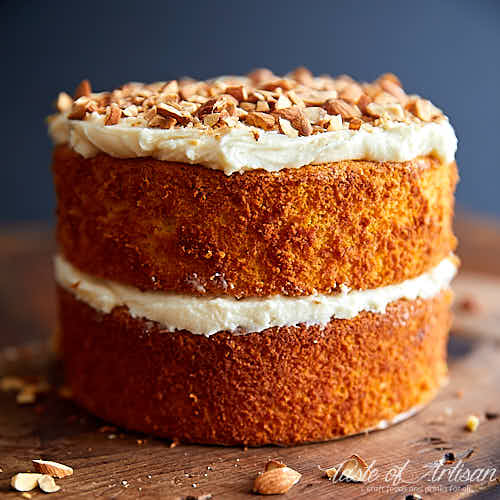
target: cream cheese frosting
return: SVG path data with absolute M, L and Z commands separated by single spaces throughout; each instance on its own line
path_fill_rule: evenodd
M 408 161 L 420 156 L 433 154 L 446 163 L 453 161 L 457 146 L 457 140 L 453 128 L 446 119 L 440 122 L 415 123 L 389 122 L 382 127 L 365 124 L 358 130 L 343 129 L 307 136 L 291 137 L 272 131 L 266 131 L 245 125 L 209 130 L 185 127 L 170 129 L 156 129 L 145 127 L 136 118 L 123 118 L 118 125 L 104 126 L 104 116 L 94 112 L 85 120 L 70 120 L 65 113 L 52 116 L 49 121 L 49 132 L 55 144 L 67 143 L 72 149 L 87 159 L 101 153 L 120 158 L 152 157 L 159 160 L 199 164 L 214 169 L 221 170 L 227 175 L 258 169 L 272 172 L 287 168 L 298 168 L 306 165 L 360 159 L 379 161 Z
M 243 333 L 259 332 L 271 327 L 294 326 L 301 324 L 325 326 L 332 318 L 352 319 L 362 311 L 383 313 L 389 303 L 401 299 L 431 298 L 448 287 L 457 270 L 454 257 L 446 258 L 431 270 L 415 278 L 396 284 L 369 290 L 352 291 L 341 285 L 342 293 L 335 295 L 319 294 L 293 297 L 278 295 L 239 299 L 228 297 L 200 297 L 157 291 L 143 292 L 136 288 L 109 280 L 95 277 L 78 270 L 61 255 L 57 255 L 54 262 L 56 280 L 58 284 L 95 309 L 105 313 L 110 313 L 114 307 L 127 306 L 131 316 L 158 322 L 166 331 L 186 330 L 194 334 L 209 336 L 220 331 Z

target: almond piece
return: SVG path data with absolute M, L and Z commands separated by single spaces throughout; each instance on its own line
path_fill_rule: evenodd
M 42 474 L 53 476 L 57 478 L 61 478 L 73 475 L 73 469 L 66 465 L 52 461 L 48 461 L 40 459 L 36 459 L 32 460 L 34 467 L 36 471 Z
M 256 109 L 256 105 L 255 103 L 247 102 L 241 102 L 239 106 L 240 106 L 240 108 L 247 112 L 255 111 Z
M 217 124 L 220 118 L 220 113 L 210 113 L 203 116 L 203 123 L 208 126 L 212 127 Z
M 266 113 L 258 112 L 251 112 L 246 116 L 245 120 L 248 125 L 255 126 L 261 128 L 265 130 L 270 130 L 274 127 L 275 123 L 275 118 L 271 115 Z
M 384 116 L 386 113 L 385 106 L 374 102 L 370 102 L 366 107 L 365 111 L 367 115 L 377 118 Z
M 152 119 L 147 122 L 148 127 L 153 128 L 170 129 L 174 127 L 177 122 L 174 118 L 170 117 L 164 117 L 159 115 L 155 115 Z
M 263 82 L 268 80 L 272 80 L 276 76 L 269 69 L 265 68 L 259 68 L 252 71 L 252 72 L 248 74 L 248 78 L 256 85 L 258 85 Z
M 372 102 L 371 98 L 366 94 L 363 93 L 360 97 L 357 103 L 358 108 L 360 109 L 362 113 L 366 114 L 366 109 L 368 105 Z
M 254 492 L 265 495 L 282 494 L 286 493 L 291 488 L 300 480 L 301 474 L 290 468 L 285 466 L 272 469 L 262 473 L 255 480 L 253 488 Z
M 44 475 L 37 473 L 18 473 L 11 478 L 11 487 L 18 491 L 23 492 L 32 490 L 38 486 L 38 480 Z
M 402 87 L 402 85 L 399 79 L 395 74 L 391 73 L 385 73 L 379 77 L 379 80 L 388 80 L 397 85 L 400 87 Z
M 92 92 L 91 85 L 89 81 L 90 80 L 85 79 L 80 82 L 75 91 L 74 98 L 75 100 L 83 96 L 88 97 L 90 96 Z
M 336 468 L 332 467 L 325 470 L 325 474 L 328 479 L 332 480 L 335 478 L 336 478 L 338 472 Z
M 289 98 L 292 102 L 293 104 L 304 107 L 306 105 L 305 104 L 301 97 L 300 97 L 292 90 L 291 90 L 287 92 L 288 99 Z
M 120 120 L 121 116 L 121 110 L 119 106 L 115 103 L 112 103 L 108 108 L 107 106 L 106 113 L 104 123 L 105 126 L 109 126 L 118 124 Z
M 281 132 L 289 137 L 298 137 L 299 133 L 299 131 L 292 126 L 289 120 L 279 117 L 281 118 L 278 118 L 279 125 Z
M 365 479 L 365 474 L 368 468 L 367 463 L 358 455 L 354 454 L 348 459 L 343 463 L 339 471 L 339 475 L 341 476 L 341 480 L 351 482 L 363 482 Z
M 425 99 L 417 98 L 409 103 L 407 106 L 408 111 L 422 120 L 428 122 L 432 120 L 432 118 L 438 114 L 438 110 L 434 107 L 430 101 Z
M 319 107 L 308 107 L 304 109 L 304 113 L 307 118 L 313 125 L 326 123 L 328 114 L 323 108 Z
M 324 106 L 324 107 L 328 113 L 332 115 L 336 115 L 340 114 L 344 120 L 349 120 L 360 117 L 361 113 L 358 108 L 340 99 L 329 99 Z
M 309 121 L 304 113 L 303 109 L 297 106 L 293 106 L 285 109 L 275 111 L 275 113 L 278 117 L 283 118 L 291 122 L 292 126 L 299 131 L 299 135 L 306 136 L 312 135 L 313 129 Z
M 123 115 L 127 117 L 137 117 L 138 115 L 138 110 L 137 106 L 132 104 L 133 105 L 128 106 L 124 109 L 122 111 Z
M 173 118 L 183 125 L 187 124 L 190 120 L 190 115 L 182 111 L 171 105 L 163 103 L 157 104 L 157 113 L 162 116 L 166 118 Z
M 82 120 L 85 116 L 86 113 L 89 108 L 90 104 L 90 99 L 83 96 L 74 101 L 70 112 L 68 115 L 68 119 Z
M 43 492 L 47 493 L 51 493 L 59 491 L 62 488 L 56 484 L 54 478 L 49 475 L 42 475 L 42 477 L 38 479 L 38 485 Z
M 335 131 L 343 129 L 343 124 L 341 115 L 334 115 L 329 117 L 329 121 L 327 129 L 327 131 Z
M 295 80 L 303 85 L 308 86 L 312 84 L 313 82 L 314 77 L 310 70 L 309 70 L 305 67 L 302 66 L 297 68 L 292 72 L 290 76 Z
M 67 111 L 72 108 L 73 100 L 70 95 L 65 92 L 60 92 L 57 99 L 56 104 L 56 108 L 59 112 L 63 112 Z
M 339 94 L 339 98 L 340 98 L 352 104 L 356 104 L 359 100 L 363 93 L 362 87 L 356 83 L 351 83 L 346 86 Z
M 292 80 L 284 78 L 272 81 L 260 86 L 261 89 L 266 90 L 273 91 L 279 88 L 280 88 L 286 91 L 286 90 L 290 90 L 296 86 L 296 83 Z
M 282 462 L 273 459 L 273 460 L 268 461 L 268 462 L 265 467 L 265 471 L 273 470 L 274 469 L 279 468 L 283 468 L 287 466 Z
M 364 123 L 362 119 L 360 118 L 353 118 L 349 123 L 349 129 L 354 130 L 359 130 L 362 124 Z
M 246 87 L 242 86 L 230 86 L 225 89 L 226 93 L 232 96 L 240 102 L 242 101 L 246 101 L 248 98 L 248 91 Z
M 275 110 L 285 109 L 291 107 L 292 103 L 289 98 L 284 95 L 280 95 L 278 99 L 275 104 Z
M 267 101 L 265 101 L 261 100 L 263 101 L 258 101 L 256 104 L 255 111 L 260 112 L 268 112 L 270 111 L 270 107 Z
M 390 81 L 388 78 L 379 80 L 379 84 L 382 89 L 386 92 L 392 95 L 397 98 L 400 102 L 404 104 L 408 101 L 408 97 L 405 92 L 401 87 L 401 86 L 391 80 Z

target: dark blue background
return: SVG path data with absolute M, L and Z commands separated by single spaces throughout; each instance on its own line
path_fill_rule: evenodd
M 458 200 L 462 207 L 500 215 L 500 165 L 498 152 L 500 141 L 500 2 L 483 0 L 371 1 L 208 1 L 58 1 L 51 0 L 42 2 L 10 1 L 0 3 L 1 31 L 0 55 L 2 104 L 0 126 L 2 164 L 0 182 L 0 216 L 2 220 L 47 219 L 53 216 L 54 204 L 49 165 L 51 148 L 44 121 L 59 90 L 72 91 L 81 78 L 88 77 L 96 90 L 107 89 L 129 80 L 155 81 L 186 75 L 203 78 L 222 74 L 246 72 L 254 67 L 268 66 L 278 73 L 284 73 L 299 65 L 306 65 L 316 73 L 346 73 L 363 80 L 372 80 L 380 73 L 390 71 L 398 74 L 409 91 L 428 97 L 448 113 L 459 137 L 458 159 L 462 179 L 458 192 Z

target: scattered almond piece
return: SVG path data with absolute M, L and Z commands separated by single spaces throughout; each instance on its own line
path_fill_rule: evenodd
M 465 427 L 469 432 L 474 432 L 476 431 L 478 427 L 480 422 L 478 417 L 473 415 L 470 415 L 467 419 Z
M 11 487 L 20 492 L 30 491 L 34 489 L 38 486 L 38 480 L 44 475 L 37 473 L 18 473 L 11 478 Z
M 42 474 L 53 476 L 57 478 L 61 478 L 73 475 L 73 469 L 66 465 L 52 461 L 48 461 L 40 459 L 36 459 L 32 460 L 34 467 L 36 471 Z
M 42 477 L 38 479 L 38 485 L 43 492 L 48 493 L 53 493 L 58 491 L 62 488 L 56 484 L 54 479 L 52 476 L 48 475 L 42 475 Z
M 283 468 L 287 466 L 282 462 L 273 459 L 273 460 L 268 461 L 268 462 L 265 467 L 265 471 L 273 470 L 274 469 L 279 468 Z
M 284 467 L 278 467 L 264 472 L 257 477 L 254 482 L 253 491 L 257 493 L 265 495 L 282 494 L 286 493 L 289 490 L 300 480 L 301 474 L 294 470 L 286 466 Z
M 343 463 L 338 472 L 337 475 L 342 481 L 355 482 L 364 482 L 365 478 L 365 474 L 368 468 L 367 463 L 359 456 L 354 454 Z

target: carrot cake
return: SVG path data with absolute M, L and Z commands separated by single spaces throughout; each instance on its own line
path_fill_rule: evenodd
M 56 276 L 65 371 L 76 401 L 93 413 L 123 427 L 187 442 L 233 445 L 291 444 L 327 440 L 389 425 L 417 411 L 434 397 L 446 378 L 446 345 L 450 322 L 451 281 L 457 269 L 452 221 L 457 170 L 454 157 L 458 141 L 446 116 L 429 101 L 405 92 L 396 76 L 387 73 L 372 83 L 359 83 L 348 77 L 313 76 L 306 68 L 300 68 L 281 78 L 268 70 L 204 81 L 185 79 L 148 84 L 129 83 L 109 92 L 93 93 L 87 80 L 80 84 L 73 98 L 62 92 L 57 101 L 58 113 L 49 117 L 49 130 L 54 143 L 53 168 L 58 204 Z

